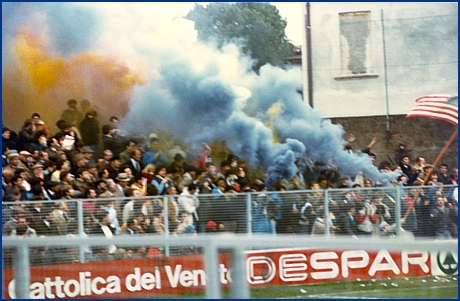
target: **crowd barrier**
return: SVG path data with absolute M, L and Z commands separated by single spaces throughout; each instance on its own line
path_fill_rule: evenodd
M 144 298 L 170 295 L 179 296 L 195 292 L 206 292 L 206 298 L 217 299 L 222 298 L 222 289 L 229 289 L 231 299 L 250 299 L 249 288 L 270 285 L 291 285 L 335 281 L 383 279 L 389 277 L 409 277 L 458 274 L 458 267 L 451 268 L 458 260 L 458 240 L 407 240 L 399 236 L 391 240 L 371 239 L 358 240 L 341 237 L 313 237 L 308 240 L 289 235 L 280 235 L 273 237 L 225 233 L 209 234 L 177 240 L 172 237 L 156 236 L 147 236 L 142 240 L 133 236 L 119 236 L 110 241 L 95 237 L 77 238 L 73 241 L 51 237 L 47 240 L 18 238 L 13 236 L 3 238 L 3 247 L 16 249 L 13 268 L 3 269 L 3 298 L 105 298 Z M 196 245 L 203 248 L 203 254 L 162 258 L 156 260 L 130 259 L 102 262 L 57 265 L 44 267 L 29 267 L 29 248 L 48 246 L 71 247 L 77 245 L 99 246 L 114 243 L 121 247 L 146 245 Z
M 243 235 L 254 238 L 261 236 L 276 236 L 279 248 L 287 247 L 277 238 L 290 234 L 300 239 L 302 246 L 309 245 L 317 240 L 341 239 L 342 235 L 338 221 L 350 203 L 355 204 L 354 221 L 358 222 L 357 215 L 366 211 L 366 206 L 374 209 L 370 211 L 386 218 L 370 223 L 371 232 L 358 234 L 355 241 L 371 241 L 388 245 L 388 239 L 402 239 L 408 243 L 436 239 L 433 226 L 428 216 L 422 216 L 422 208 L 432 210 L 436 195 L 441 193 L 448 202 L 456 206 L 456 193 L 457 185 L 442 186 L 408 187 L 390 187 L 351 189 L 339 189 L 227 194 L 196 195 L 201 207 L 200 211 L 202 229 L 197 222 L 194 233 L 176 234 L 166 230 L 163 235 L 151 233 L 129 236 L 125 235 L 115 236 L 112 242 L 91 237 L 85 238 L 91 220 L 84 209 L 85 202 L 93 202 L 95 207 L 101 201 L 112 200 L 119 205 L 127 202 L 133 198 L 95 199 L 84 199 L 49 201 L 32 201 L 9 203 L 4 203 L 4 213 L 13 207 L 27 208 L 53 205 L 66 202 L 69 208 L 70 220 L 66 223 L 73 226 L 65 228 L 66 233 L 56 237 L 43 237 L 39 239 L 20 239 L 25 242 L 39 245 L 30 249 L 9 247 L 7 242 L 16 238 L 3 235 L 3 267 L 24 270 L 38 265 L 41 268 L 78 262 L 79 264 L 104 262 L 109 260 L 142 259 L 135 254 L 143 247 L 155 247 L 149 259 L 161 257 L 166 259 L 186 255 L 190 256 L 204 254 L 209 246 L 222 248 L 226 236 L 221 236 L 217 239 L 214 235 Z M 145 203 L 160 201 L 164 204 L 168 204 L 168 198 L 172 197 L 176 199 L 180 196 L 152 196 L 137 198 Z M 122 252 L 102 256 L 93 252 L 109 245 L 116 245 Z M 205 227 L 210 219 L 223 227 L 220 233 L 209 233 Z M 168 210 L 168 206 L 163 206 L 164 225 L 166 229 L 170 229 L 170 214 L 175 211 Z M 241 260 L 241 253 L 250 245 L 244 245 L 242 249 L 229 248 L 233 257 L 238 256 Z M 385 204 L 385 211 L 376 213 L 381 204 Z M 121 225 L 123 213 L 121 209 L 117 214 Z M 213 296 L 217 294 L 208 281 L 206 288 L 210 287 Z M 452 223 L 452 234 L 456 238 L 455 223 Z M 144 259 L 152 248 L 144 252 Z M 206 258 L 210 256 L 219 256 L 206 254 Z M 133 244 L 125 244 L 128 240 Z M 41 261 L 37 261 L 37 255 Z M 417 200 L 412 204 L 413 199 Z

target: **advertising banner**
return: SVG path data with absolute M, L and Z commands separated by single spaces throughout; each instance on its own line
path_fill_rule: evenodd
M 246 253 L 246 280 L 250 287 L 273 285 L 311 284 L 332 281 L 347 281 L 361 279 L 379 279 L 389 277 L 404 277 L 458 274 L 458 254 L 449 252 L 405 251 L 398 252 L 383 250 L 376 251 L 360 250 L 285 249 L 251 251 Z M 54 265 L 34 267 L 30 268 L 30 298 L 50 299 L 73 298 L 143 298 L 156 295 L 176 295 L 195 292 L 205 292 L 206 276 L 204 265 L 204 255 L 173 256 L 160 260 L 136 259 Z M 220 282 L 223 288 L 228 288 L 232 280 L 231 268 L 226 253 L 221 253 L 218 267 Z M 15 284 L 13 269 L 3 269 L 3 278 L 6 298 L 15 298 L 14 290 Z

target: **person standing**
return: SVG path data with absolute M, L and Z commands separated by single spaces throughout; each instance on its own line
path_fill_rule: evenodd
M 457 220 L 458 216 L 454 209 L 453 211 L 452 203 L 448 203 L 449 208 L 446 208 L 443 196 L 436 196 L 436 207 L 431 213 L 431 219 L 432 223 L 435 233 L 437 239 L 452 239 L 451 226 L 453 222 Z
M 69 99 L 67 102 L 68 108 L 63 111 L 61 115 L 61 119 L 64 120 L 69 123 L 73 126 L 77 126 L 82 121 L 83 117 L 82 113 L 77 109 L 77 100 L 73 99 Z
M 99 140 L 100 129 L 98 120 L 96 119 L 97 115 L 97 111 L 90 109 L 85 113 L 85 117 L 80 124 L 80 132 L 82 137 L 82 141 L 84 142 L 86 146 L 90 147 L 96 154 L 98 144 L 100 139 Z
M 103 148 L 104 150 L 108 149 L 112 151 L 114 155 L 119 155 L 125 148 L 125 143 L 122 138 L 116 137 L 112 134 L 113 129 L 110 125 L 106 124 L 102 126 L 102 140 Z
M 26 150 L 30 152 L 34 152 L 33 151 L 32 143 L 34 142 L 34 137 L 33 124 L 32 119 L 29 118 L 25 120 L 21 130 L 19 133 L 18 138 L 17 151 Z
M 134 149 L 131 155 L 131 159 L 127 162 L 127 166 L 130 167 L 135 178 L 138 179 L 142 177 L 142 171 L 145 166 L 142 161 L 142 152 L 138 149 Z

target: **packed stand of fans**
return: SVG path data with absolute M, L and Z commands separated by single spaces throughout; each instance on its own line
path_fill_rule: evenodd
M 97 115 L 87 100 L 81 101 L 83 115 L 77 108 L 77 100 L 68 100 L 68 107 L 55 124 L 60 130 L 54 134 L 36 112 L 24 124 L 18 133 L 4 126 L 2 130 L 2 209 L 2 234 L 29 237 L 63 236 L 67 237 L 100 235 L 109 238 L 119 235 L 171 234 L 175 236 L 222 232 L 272 234 L 323 235 L 328 227 L 331 235 L 345 235 L 357 238 L 369 236 L 393 236 L 396 232 L 394 191 L 374 182 L 363 174 L 341 175 L 338 168 L 324 162 L 313 162 L 307 158 L 298 158 L 295 163 L 299 170 L 293 178 L 280 180 L 269 187 L 265 185 L 264 177 L 256 177 L 249 172 L 243 161 L 229 150 L 217 153 L 204 142 L 202 152 L 193 160 L 179 145 L 165 151 L 157 134 L 152 133 L 147 137 L 126 135 L 118 126 L 118 117 L 112 116 L 107 124 L 100 126 Z M 407 154 L 401 154 L 398 165 L 383 160 L 377 165 L 371 148 L 378 141 L 374 139 L 362 152 L 368 154 L 381 172 L 400 171 L 400 176 L 391 182 L 394 187 L 402 187 L 401 204 L 401 223 L 404 233 L 412 236 L 442 239 L 457 238 L 457 193 L 458 169 L 450 170 L 445 163 L 436 167 L 426 163 L 423 157 L 416 157 L 414 165 Z M 163 249 L 153 246 L 121 248 L 112 245 L 108 247 L 85 247 L 85 261 L 133 258 L 160 258 Z M 45 247 L 32 249 L 30 258 L 33 265 L 80 262 L 78 248 Z M 171 249 L 172 255 L 200 253 L 199 248 L 189 246 Z M 84 232 L 79 234 L 77 202 L 81 202 L 83 208 Z M 248 229 L 247 194 L 251 194 L 251 229 Z M 344 151 L 352 152 L 354 138 L 351 134 Z M 4 250 L 5 266 L 11 265 L 9 250 Z M 325 210 L 325 192 L 331 190 L 326 201 L 328 205 L 327 216 Z

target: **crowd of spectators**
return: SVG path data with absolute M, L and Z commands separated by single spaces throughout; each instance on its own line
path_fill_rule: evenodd
M 178 146 L 165 151 L 157 134 L 152 132 L 148 137 L 126 135 L 118 126 L 118 118 L 113 116 L 100 127 L 96 112 L 87 99 L 80 102 L 82 111 L 78 110 L 76 100 L 71 99 L 56 124 L 59 131 L 53 134 L 48 124 L 36 113 L 26 120 L 18 133 L 3 125 L 2 132 L 2 202 L 2 234 L 32 237 L 91 235 L 102 235 L 108 238 L 118 235 L 162 234 L 166 231 L 174 235 L 196 235 L 200 233 L 226 231 L 240 233 L 247 233 L 246 193 L 257 193 L 252 202 L 252 233 L 323 235 L 327 224 L 332 235 L 369 236 L 390 236 L 395 234 L 395 195 L 361 173 L 343 176 L 338 168 L 323 162 L 313 162 L 307 158 L 298 158 L 295 163 L 298 170 L 293 178 L 280 180 L 270 187 L 265 186 L 264 177 L 256 178 L 249 173 L 243 161 L 229 150 L 218 163 L 214 151 L 204 142 L 201 154 L 188 154 Z M 384 160 L 378 163 L 371 149 L 378 140 L 374 139 L 362 152 L 367 153 L 381 172 L 399 171 L 400 175 L 391 185 L 404 187 L 401 205 L 403 231 L 419 237 L 448 238 L 457 237 L 457 192 L 458 168 L 451 169 L 444 163 L 436 167 L 426 163 L 422 156 L 417 157 L 413 165 L 409 155 L 403 154 L 396 165 Z M 106 248 L 85 248 L 85 260 L 94 260 L 147 257 L 152 258 L 161 254 L 161 249 L 154 247 L 118 248 L 113 244 Z M 33 249 L 33 263 L 39 265 L 61 262 L 79 262 L 78 249 L 49 247 Z M 339 188 L 340 194 L 329 194 L 329 215 L 324 214 L 324 189 Z M 77 219 L 78 202 L 83 202 L 84 234 L 79 233 Z M 190 247 L 174 249 L 177 254 L 196 253 L 198 249 Z M 352 152 L 354 138 L 351 134 L 344 151 Z M 283 194 L 283 191 L 296 191 L 292 194 Z M 165 222 L 164 212 L 169 216 Z

